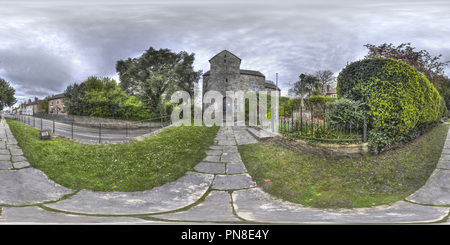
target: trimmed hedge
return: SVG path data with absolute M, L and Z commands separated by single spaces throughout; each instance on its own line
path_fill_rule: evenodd
M 327 119 L 331 125 L 340 125 L 344 124 L 361 125 L 364 120 L 364 104 L 360 101 L 355 101 L 348 99 L 337 99 L 333 101 L 326 104 L 329 109 L 329 113 L 327 115 Z
M 373 151 L 378 152 L 400 141 L 410 140 L 429 128 L 441 118 L 444 110 L 441 105 L 441 97 L 436 89 L 423 74 L 417 71 L 412 67 L 404 62 L 388 58 L 375 58 L 356 61 L 346 66 L 339 75 L 337 81 L 337 92 L 340 97 L 364 101 L 367 107 L 369 134 L 370 144 Z

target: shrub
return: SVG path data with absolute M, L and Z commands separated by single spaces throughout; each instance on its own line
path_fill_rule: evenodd
M 443 97 L 441 95 L 440 108 L 440 118 L 444 118 L 448 117 L 449 112 L 448 111 L 448 107 L 447 109 L 446 103 Z
M 441 98 L 438 92 L 423 74 L 417 71 L 406 63 L 392 59 L 380 58 L 366 59 L 354 62 L 348 65 L 341 72 L 338 77 L 337 92 L 339 96 L 355 100 L 360 100 L 364 101 L 367 107 L 369 134 L 372 150 L 377 152 L 387 148 L 395 143 L 406 139 L 410 139 L 412 134 L 417 135 L 427 129 L 432 124 L 437 122 L 440 118 Z
M 313 106 L 319 105 L 323 105 L 326 101 L 326 97 L 325 96 L 317 95 L 316 95 L 314 96 L 309 97 L 306 99 L 307 103 L 308 104 L 309 104 Z
M 327 119 L 331 125 L 350 124 L 356 125 L 357 124 L 361 125 L 364 120 L 364 107 L 363 109 L 364 104 L 360 101 L 355 101 L 348 99 L 337 99 L 337 100 L 327 103 L 327 107 L 330 109 L 327 115 Z

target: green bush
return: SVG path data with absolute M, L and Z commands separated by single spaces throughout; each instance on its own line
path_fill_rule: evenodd
M 354 62 L 348 65 L 341 72 L 338 77 L 337 92 L 339 96 L 355 100 L 360 100 L 364 101 L 367 107 L 369 134 L 369 138 L 372 149 L 377 152 L 387 148 L 397 142 L 411 139 L 411 134 L 415 136 L 428 129 L 430 125 L 435 123 L 440 119 L 441 111 L 441 98 L 438 92 L 423 74 L 417 71 L 406 63 L 392 59 L 380 58 L 366 59 Z
M 447 109 L 446 103 L 443 97 L 441 95 L 440 108 L 440 118 L 444 118 L 448 117 L 449 112 L 448 111 L 448 107 Z
M 317 105 L 322 105 L 326 102 L 326 98 L 325 96 L 317 95 L 316 95 L 314 96 L 308 97 L 306 100 L 308 105 L 309 104 L 314 106 Z
M 355 101 L 348 99 L 337 99 L 337 100 L 327 103 L 327 107 L 329 110 L 327 114 L 327 119 L 331 125 L 351 124 L 355 125 L 357 124 L 362 125 L 364 118 L 364 107 L 363 109 L 364 104 L 360 101 Z

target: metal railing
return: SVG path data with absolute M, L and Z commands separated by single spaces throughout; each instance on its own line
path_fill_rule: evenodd
M 140 127 L 132 124 L 134 122 L 123 122 L 115 124 L 113 119 L 111 119 L 112 123 L 104 124 L 106 123 L 94 123 L 87 125 L 77 123 L 69 117 L 61 115 L 62 116 L 44 116 L 38 117 L 23 115 L 8 115 L 8 117 L 25 124 L 40 130 L 47 130 L 54 134 L 66 137 L 66 138 L 82 140 L 86 142 L 96 142 L 100 143 L 105 142 L 116 142 L 123 141 L 147 134 L 160 128 L 166 125 L 168 123 L 162 123 L 158 126 L 150 127 Z
M 285 136 L 290 138 L 310 140 L 318 142 L 337 143 L 344 143 L 367 142 L 367 115 L 364 109 L 360 108 L 364 114 L 363 118 L 359 120 L 351 122 L 343 122 L 337 123 L 330 120 L 330 109 L 326 106 L 322 106 L 320 107 L 308 107 L 284 108 L 283 112 L 279 120 L 279 128 L 278 132 Z

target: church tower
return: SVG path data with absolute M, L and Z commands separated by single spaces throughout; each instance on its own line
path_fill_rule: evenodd
M 203 85 L 203 90 L 204 92 L 212 90 L 218 91 L 224 96 L 226 95 L 226 91 L 236 91 L 241 89 L 240 82 L 240 69 L 241 59 L 227 50 L 224 50 L 213 57 L 209 60 L 210 64 L 210 70 L 208 76 L 204 76 Z

